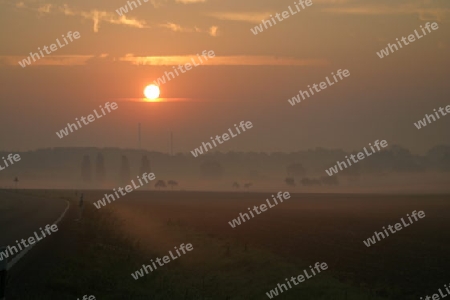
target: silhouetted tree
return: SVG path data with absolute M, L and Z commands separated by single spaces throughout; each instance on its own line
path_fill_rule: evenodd
M 289 177 L 285 179 L 285 183 L 290 186 L 296 186 L 294 178 Z
M 84 183 L 90 183 L 92 178 L 92 172 L 91 163 L 89 155 L 85 155 L 83 158 L 81 169 L 81 173 L 82 179 Z
M 128 160 L 128 158 L 124 155 L 122 155 L 121 165 L 120 170 L 120 178 L 121 184 L 125 184 L 129 182 L 130 182 L 131 178 L 130 166 Z
M 256 180 L 254 181 L 261 179 L 262 176 L 260 171 L 258 170 L 253 169 L 249 171 L 249 177 L 247 177 L 251 180 Z
M 235 182 L 234 182 L 232 186 L 234 188 L 239 189 L 240 187 L 239 183 Z
M 341 178 L 345 178 L 349 181 L 357 181 L 360 179 L 361 175 L 361 164 L 354 164 L 345 169 L 341 171 L 340 170 L 339 176 L 340 174 Z
M 155 188 L 166 188 L 166 184 L 165 181 L 161 180 L 158 180 L 155 185 Z
M 102 153 L 98 153 L 96 161 L 96 170 L 95 168 L 96 180 L 97 182 L 102 183 L 104 182 L 106 176 L 106 172 L 104 163 L 104 159 Z
M 294 178 L 304 176 L 306 172 L 305 171 L 304 167 L 299 163 L 293 163 L 287 167 L 287 173 L 288 177 L 290 177 Z
M 219 162 L 215 161 L 205 161 L 200 165 L 200 169 L 202 177 L 208 179 L 220 179 L 223 175 L 224 171 L 222 166 Z
M 320 177 L 320 181 L 325 185 L 338 185 L 339 183 L 338 178 L 335 174 L 334 176 L 324 176 Z
M 304 186 L 313 186 L 317 185 L 319 186 L 321 185 L 321 181 L 317 179 L 312 178 L 312 179 L 306 177 L 301 180 L 301 184 Z
M 250 183 L 246 183 L 245 185 L 244 183 L 244 188 L 248 189 L 254 184 Z
M 15 187 L 17 191 L 18 185 L 19 180 L 18 177 L 15 177 L 14 181 L 15 183 Z
M 176 186 L 178 186 L 178 182 L 177 182 L 173 180 L 169 180 L 168 183 L 169 187 L 170 185 L 172 189 Z
M 141 162 L 140 173 L 141 174 L 147 173 L 151 173 L 151 169 L 150 162 L 146 155 L 145 154 L 142 158 Z

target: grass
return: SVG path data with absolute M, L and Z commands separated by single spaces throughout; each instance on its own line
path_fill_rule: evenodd
M 284 283 L 284 278 L 296 277 L 315 262 L 294 256 L 285 256 L 253 242 L 250 238 L 222 235 L 216 231 L 200 230 L 194 226 L 189 226 L 183 219 L 149 218 L 132 213 L 128 218 L 119 218 L 116 210 L 104 209 L 98 210 L 87 204 L 82 222 L 76 223 L 72 221 L 63 232 L 64 240 L 59 251 L 58 264 L 39 276 L 42 283 L 33 293 L 24 290 L 18 299 L 75 299 L 84 295 L 93 295 L 98 299 L 182 299 L 187 300 L 228 299 L 238 300 L 269 299 L 265 294 L 279 283 Z M 311 299 L 318 300 L 333 299 L 337 300 L 392 299 L 411 299 L 389 285 L 380 285 L 377 291 L 360 282 L 352 280 L 353 276 L 330 268 L 283 293 L 276 299 Z M 194 246 L 193 250 L 153 272 L 137 280 L 132 279 L 131 274 L 156 257 L 162 257 L 170 250 L 182 243 L 190 243 Z M 170 204 L 164 209 L 171 210 Z M 64 198 L 71 199 L 66 194 Z

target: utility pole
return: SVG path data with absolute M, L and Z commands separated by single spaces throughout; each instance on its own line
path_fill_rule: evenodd
M 141 150 L 141 123 L 138 123 L 138 149 Z
M 170 155 L 173 156 L 173 133 L 171 130 L 170 135 Z

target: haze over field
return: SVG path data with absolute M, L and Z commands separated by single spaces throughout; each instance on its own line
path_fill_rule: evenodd
M 139 121 L 142 125 L 142 148 L 151 151 L 168 152 L 168 131 L 175 133 L 174 152 L 188 152 L 210 137 L 225 131 L 241 120 L 249 120 L 255 125 L 251 133 L 222 145 L 219 151 L 289 152 L 320 147 L 349 151 L 360 148 L 375 139 L 386 139 L 392 144 L 401 145 L 416 154 L 424 154 L 432 147 L 450 142 L 447 131 L 450 119 L 446 117 L 418 131 L 412 124 L 434 110 L 449 104 L 448 69 L 450 3 L 446 1 L 402 0 L 393 2 L 385 0 L 316 0 L 311 7 L 255 36 L 249 30 L 273 13 L 285 11 L 292 1 L 243 1 L 238 0 L 180 1 L 152 0 L 120 17 L 115 11 L 126 4 L 124 0 L 78 1 L 65 4 L 59 1 L 1 0 L 0 5 L 0 35 L 3 41 L 0 53 L 0 105 L 4 114 L 0 121 L 0 150 L 24 151 L 50 147 L 110 147 L 137 148 L 136 128 Z M 190 55 L 195 56 L 205 50 L 214 50 L 216 57 L 208 64 L 197 67 L 161 86 L 161 98 L 183 98 L 191 101 L 157 102 L 127 101 L 142 98 L 144 87 Z M 106 101 L 117 101 L 119 107 L 117 111 L 62 139 L 57 138 L 56 132 L 77 118 L 87 115 Z M 352 76 L 292 108 L 287 101 L 309 85 L 321 81 L 333 71 L 347 68 Z M 427 22 L 439 22 L 438 30 L 381 60 L 376 54 L 390 42 L 409 34 Z M 17 62 L 44 45 L 49 45 L 69 31 L 80 31 L 80 38 L 26 68 L 21 67 Z M 144 60 L 148 65 L 136 65 Z
M 154 172 L 156 180 L 141 189 L 155 189 L 155 185 L 158 180 L 175 180 L 178 186 L 165 188 L 178 190 L 261 191 L 288 188 L 294 192 L 355 192 L 386 193 L 390 192 L 411 193 L 442 193 L 450 191 L 450 146 L 438 146 L 431 149 L 424 155 L 415 155 L 400 146 L 393 145 L 380 152 L 330 177 L 325 171 L 351 153 L 339 149 L 329 150 L 321 148 L 289 153 L 239 152 L 211 152 L 196 158 L 189 154 L 176 153 L 172 156 L 166 153 L 144 151 L 133 149 L 103 148 L 54 148 L 20 153 L 22 160 L 0 172 L 0 186 L 13 186 L 13 178 L 19 177 L 19 187 L 28 188 L 110 189 L 125 185 L 145 172 Z M 6 157 L 7 153 L 0 152 L 0 157 Z M 250 183 L 251 187 L 245 188 L 245 184 Z M 286 178 L 291 178 L 293 182 L 289 182 Z

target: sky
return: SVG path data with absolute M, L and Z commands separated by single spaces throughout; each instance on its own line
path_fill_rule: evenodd
M 312 5 L 256 35 L 250 30 L 275 13 L 281 13 L 294 5 L 294 1 L 276 0 L 155 0 L 146 2 L 121 16 L 115 11 L 128 4 L 125 0 L 36 1 L 0 1 L 0 36 L 3 44 L 0 50 L 0 150 L 23 151 L 51 147 L 109 147 L 138 148 L 137 127 L 141 123 L 143 149 L 169 152 L 169 131 L 174 134 L 174 152 L 189 152 L 214 136 L 223 134 L 240 121 L 251 121 L 254 128 L 214 149 L 220 151 L 288 152 L 319 147 L 358 150 L 377 139 L 406 147 L 415 153 L 423 153 L 435 145 L 450 143 L 450 137 L 446 131 L 450 124 L 450 117 L 445 117 L 419 130 L 413 124 L 436 109 L 450 104 L 450 91 L 448 87 L 450 59 L 450 2 L 426 0 L 391 1 L 353 0 L 312 0 Z M 206 51 L 214 51 L 216 57 L 160 86 L 162 100 L 157 102 L 142 101 L 144 88 L 176 65 Z M 350 76 L 295 106 L 289 105 L 288 100 L 314 83 L 319 83 L 339 69 L 349 70 Z M 397 38 L 411 34 L 429 22 L 436 22 L 440 28 L 382 59 L 375 54 Z M 82 116 L 86 116 L 107 102 L 117 102 L 118 109 L 61 139 L 55 133 Z M 69 31 L 80 33 L 80 38 L 23 68 L 17 63 L 39 48 L 54 43 Z

